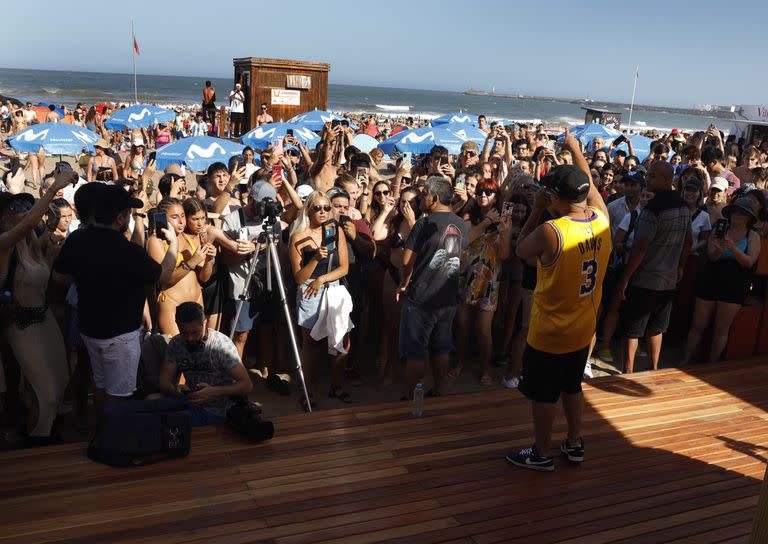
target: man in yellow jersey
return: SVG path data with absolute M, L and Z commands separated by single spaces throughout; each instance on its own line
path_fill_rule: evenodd
M 518 257 L 537 267 L 537 280 L 519 390 L 532 401 L 535 443 L 532 447 L 511 453 L 505 458 L 512 464 L 526 468 L 543 471 L 554 471 L 554 463 L 551 453 L 551 436 L 558 398 L 563 394 L 563 405 L 568 425 L 568 435 L 560 450 L 571 462 L 582 462 L 584 457 L 584 445 L 581 435 L 583 400 L 581 384 L 589 347 L 595 328 L 603 281 L 611 250 L 611 240 L 607 207 L 591 179 L 590 170 L 576 140 L 567 129 L 562 148 L 571 151 L 575 164 L 558 166 L 540 181 L 544 189 L 537 194 L 532 212 L 521 233 L 517 248 Z M 555 218 L 538 226 L 539 218 L 546 207 Z

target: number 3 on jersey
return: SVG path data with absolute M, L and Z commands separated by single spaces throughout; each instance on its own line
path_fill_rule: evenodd
M 593 259 L 583 261 L 582 266 L 582 273 L 585 277 L 585 281 L 580 286 L 580 296 L 586 296 L 591 294 L 595 289 L 598 270 L 598 265 L 597 261 Z

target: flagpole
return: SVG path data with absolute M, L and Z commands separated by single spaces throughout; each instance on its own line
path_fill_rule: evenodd
M 628 126 L 628 131 L 631 131 L 631 126 L 632 116 L 635 98 L 636 88 L 639 72 L 639 65 L 637 65 L 636 68 L 634 80 L 632 97 L 631 101 Z
M 133 66 L 134 84 L 134 93 L 135 103 L 138 104 L 137 89 L 136 61 L 135 56 L 136 56 L 135 45 L 135 38 L 133 20 L 131 20 L 131 46 Z

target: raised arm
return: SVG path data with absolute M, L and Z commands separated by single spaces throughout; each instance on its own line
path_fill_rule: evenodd
M 577 139 L 572 135 L 566 126 L 564 140 L 561 146 L 562 148 L 570 151 L 573 158 L 573 164 L 584 172 L 587 176 L 589 180 L 590 186 L 589 192 L 587 196 L 587 202 L 588 206 L 599 209 L 608 218 L 608 210 L 605 202 L 596 186 L 593 182 L 590 168 L 585 158 L 582 153 Z

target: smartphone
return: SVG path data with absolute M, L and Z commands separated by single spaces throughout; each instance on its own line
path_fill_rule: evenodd
M 272 175 L 275 176 L 275 175 L 283 177 L 283 172 L 282 167 L 278 164 L 279 165 L 274 165 L 272 168 Z
M 272 151 L 278 154 L 282 154 L 283 152 L 283 143 L 282 139 L 274 139 L 272 143 Z
M 351 221 L 351 217 L 347 215 L 340 215 L 339 219 L 339 223 L 343 225 L 345 223 Z
M 444 156 L 439 159 L 439 166 L 446 165 L 449 163 L 449 158 L 450 157 Z
M 199 233 L 199 237 L 201 244 L 206 244 L 208 239 L 207 233 L 208 232 L 204 230 Z
M 502 217 L 510 217 L 512 214 L 513 206 L 515 205 L 511 202 L 507 201 L 505 201 L 502 206 Z
M 340 125 L 341 123 L 341 121 L 336 119 L 331 121 L 331 128 L 334 128 Z
M 721 218 L 716 220 L 713 230 L 713 235 L 718 238 L 723 239 L 728 229 L 728 222 L 726 218 Z
M 402 154 L 402 164 L 412 164 L 412 155 L 414 155 L 410 152 L 406 152 Z
M 155 228 L 155 232 L 157 237 L 162 239 L 164 237 L 161 231 L 168 228 L 168 221 L 167 214 L 158 212 L 154 216 Z
M 156 160 L 156 151 L 153 151 L 148 154 L 148 162 Z
M 323 228 L 322 243 L 329 251 L 333 251 L 335 249 L 337 238 L 338 238 L 337 225 L 335 220 L 331 219 L 324 223 Z
M 236 186 L 237 191 L 242 195 L 248 192 L 248 187 L 247 183 L 241 183 Z
M 466 188 L 466 178 L 464 175 L 460 175 L 456 180 L 455 183 L 455 187 L 453 188 L 463 190 Z
M 367 182 L 368 178 L 368 168 L 364 167 L 357 167 L 356 172 L 356 180 L 359 182 Z
M 239 229 L 238 236 L 238 240 L 241 241 L 249 241 L 249 234 L 248 229 L 247 227 L 243 227 Z

